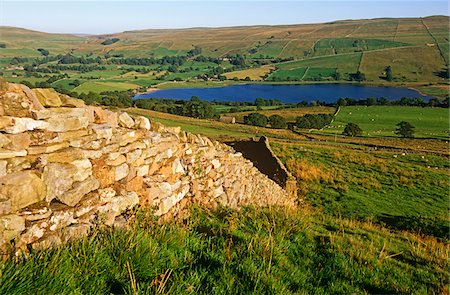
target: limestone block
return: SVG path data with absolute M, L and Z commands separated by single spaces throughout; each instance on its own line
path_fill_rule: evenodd
M 137 160 L 142 155 L 142 151 L 141 149 L 137 149 L 127 153 L 126 156 L 126 161 L 129 165 L 130 164 Z
M 136 127 L 139 128 L 147 130 L 150 130 L 151 126 L 150 121 L 148 118 L 142 116 L 138 116 L 135 120 Z
M 107 115 L 102 108 L 93 106 L 88 106 L 87 108 L 89 120 L 91 123 L 102 124 L 106 123 L 108 122 L 107 117 Z
M 65 132 L 69 131 L 82 129 L 86 128 L 89 124 L 89 120 L 88 117 L 63 117 L 65 118 L 57 117 L 52 117 L 47 120 L 47 124 L 49 124 L 44 128 L 48 131 L 53 132 Z
M 11 140 L 5 135 L 0 133 L 0 148 L 9 144 L 10 142 L 11 144 Z
M 92 173 L 95 178 L 99 180 L 101 189 L 102 188 L 104 188 L 112 184 L 116 181 L 115 178 L 115 168 L 110 166 L 106 164 L 106 162 L 104 158 L 101 158 L 97 159 L 93 159 L 92 162 L 93 167 L 92 169 Z
M 144 166 L 137 167 L 137 176 L 146 176 L 148 174 L 149 170 L 149 165 L 142 165 Z
M 67 142 L 63 142 L 59 143 L 46 145 L 34 146 L 28 148 L 27 151 L 29 155 L 33 155 L 46 153 L 50 153 L 67 148 L 68 146 L 69 148 L 69 143 Z
M 4 196 L 0 196 L 0 216 L 3 215 L 11 213 L 13 211 L 12 207 L 11 200 L 5 198 L 7 197 Z
M 36 171 L 30 170 L 12 173 L 0 178 L 0 183 L 2 186 L 0 189 L 1 194 L 11 201 L 11 205 L 13 210 L 17 210 L 23 208 L 27 206 L 44 200 L 46 193 L 46 188 L 44 182 L 38 176 Z
M 44 236 L 45 233 L 48 226 L 47 222 L 43 221 L 33 225 L 29 228 L 27 229 L 25 233 L 21 235 L 19 241 L 18 245 L 25 245 L 30 244 L 37 241 Z
M 27 149 L 30 145 L 31 141 L 31 138 L 29 133 L 20 133 L 18 134 L 12 134 L 6 135 L 9 141 L 9 143 L 5 145 L 4 144 L 4 148 L 16 151 L 23 150 Z
M 106 164 L 112 166 L 117 166 L 122 164 L 126 162 L 127 161 L 125 156 L 121 154 L 118 154 L 120 155 L 113 160 L 106 159 Z
M 118 166 L 115 166 L 115 181 L 118 181 L 124 178 L 128 175 L 129 171 L 129 168 L 127 164 L 125 163 L 122 164 Z
M 172 173 L 175 174 L 180 173 L 184 174 L 185 172 L 185 170 L 182 164 L 181 163 L 180 159 L 177 158 L 172 164 Z
M 76 160 L 79 160 L 85 158 L 85 154 L 84 153 L 81 149 L 77 148 L 71 148 L 69 147 L 46 155 L 46 161 L 49 163 L 70 163 Z
M 130 128 L 132 128 L 134 125 L 135 124 L 133 119 L 125 112 L 121 112 L 118 117 L 119 125 L 123 127 Z
M 221 167 L 221 164 L 219 160 L 217 159 L 215 159 L 211 161 L 212 166 L 213 164 L 214 169 L 217 169 Z
M 10 120 L 11 120 L 11 124 L 7 123 L 9 124 L 5 127 L 0 129 L 0 131 L 3 131 L 10 134 L 15 134 L 33 130 L 38 129 L 45 129 L 49 127 L 49 123 L 44 121 L 35 120 L 30 118 L 24 118 L 10 117 L 10 119 L 6 117 L 2 117 L 7 119 L 5 120 Z
M 41 104 L 45 107 L 59 107 L 63 104 L 58 94 L 54 89 L 46 88 L 35 88 L 33 90 L 37 97 L 37 98 Z
M 99 125 L 95 124 L 96 125 L 92 125 L 91 127 L 95 134 L 97 139 L 106 139 L 107 141 L 111 140 L 111 139 L 113 135 L 113 131 L 112 127 L 107 124 L 103 124 Z
M 68 107 L 82 108 L 86 106 L 85 102 L 83 100 L 70 97 L 70 96 L 62 94 L 59 94 L 63 106 Z
M 2 233 L 4 238 L 8 241 L 13 239 L 19 236 L 21 232 L 25 230 L 25 219 L 22 217 L 15 215 L 8 215 L 0 217 L 0 234 Z
M 55 212 L 52 216 L 49 221 L 50 228 L 48 228 L 52 231 L 66 227 L 76 222 L 75 218 L 74 220 L 73 212 L 71 211 L 61 211 L 59 212 Z
M 0 147 L 0 159 L 7 159 L 17 157 L 22 157 L 27 155 L 27 151 L 25 150 L 18 151 L 14 151 L 2 149 Z
M 100 185 L 100 182 L 92 176 L 83 181 L 77 182 L 74 184 L 72 189 L 59 196 L 58 199 L 63 203 L 69 206 L 74 206 L 79 203 L 83 196 L 94 190 L 98 189 Z
M 41 120 L 50 118 L 55 117 L 61 118 L 68 117 L 81 117 L 86 116 L 88 115 L 88 111 L 84 108 L 66 108 L 62 107 L 60 108 L 50 108 L 34 111 L 32 111 L 33 118 L 37 120 Z
M 119 123 L 118 122 L 118 114 L 115 112 L 110 111 L 108 110 L 104 110 L 104 112 L 106 115 L 106 124 L 107 124 L 113 128 L 117 128 Z
M 9 83 L 8 88 L 8 92 L 1 94 L 0 101 L 1 115 L 21 117 L 31 117 L 31 111 L 41 109 L 43 108 L 32 91 L 28 87 L 21 85 Z

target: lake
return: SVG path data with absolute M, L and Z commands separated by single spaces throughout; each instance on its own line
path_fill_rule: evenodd
M 218 101 L 251 102 L 260 97 L 266 99 L 279 99 L 284 103 L 297 103 L 301 101 L 319 101 L 330 103 L 336 102 L 340 98 L 348 97 L 355 99 L 365 99 L 371 97 L 384 97 L 391 100 L 407 97 L 422 98 L 427 101 L 430 97 L 422 95 L 417 91 L 407 88 L 385 87 L 370 86 L 347 84 L 312 84 L 290 85 L 260 84 L 241 84 L 228 86 L 212 88 L 181 88 L 160 90 L 135 96 L 135 98 L 165 98 L 183 100 L 188 100 L 193 96 L 198 96 L 201 100 Z

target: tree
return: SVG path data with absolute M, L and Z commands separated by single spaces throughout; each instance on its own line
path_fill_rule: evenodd
M 414 129 L 415 127 L 408 122 L 404 121 L 402 121 L 396 125 L 397 127 L 396 131 L 394 132 L 398 135 L 405 138 L 413 138 L 414 136 Z
M 358 136 L 362 135 L 362 129 L 356 124 L 351 122 L 347 124 L 342 134 L 348 136 L 355 137 L 353 136 Z
M 272 128 L 278 129 L 282 129 L 286 128 L 287 124 L 285 119 L 279 115 L 273 115 L 268 118 L 268 121 Z
M 268 118 L 264 115 L 257 113 L 250 113 L 249 115 L 245 116 L 244 117 L 244 122 L 245 124 L 257 126 L 264 127 L 266 126 L 268 122 Z
M 386 75 L 385 78 L 387 81 L 391 82 L 393 79 L 391 66 L 390 65 L 386 67 L 385 70 Z
M 49 51 L 43 48 L 38 48 L 37 51 L 39 51 L 43 56 L 47 56 L 49 55 Z
M 355 81 L 361 82 L 365 80 L 365 74 L 359 71 L 355 72 L 357 73 L 353 73 L 349 74 L 350 80 Z

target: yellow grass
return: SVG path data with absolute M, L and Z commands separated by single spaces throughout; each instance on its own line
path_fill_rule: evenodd
M 248 76 L 251 80 L 258 81 L 262 81 L 264 76 L 272 72 L 275 68 L 274 66 L 267 65 L 257 68 L 253 68 L 240 71 L 236 71 L 223 74 L 229 79 L 236 78 L 240 79 L 244 79 Z

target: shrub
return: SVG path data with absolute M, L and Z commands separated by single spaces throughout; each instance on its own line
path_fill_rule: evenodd
M 278 129 L 282 129 L 286 128 L 287 124 L 285 119 L 279 115 L 273 115 L 268 118 L 268 121 L 272 128 Z
M 405 138 L 413 138 L 414 136 L 414 129 L 415 127 L 408 122 L 404 121 L 401 121 L 396 125 L 397 127 L 396 131 L 394 132 L 398 135 Z
M 268 118 L 264 115 L 257 113 L 252 113 L 244 117 L 244 122 L 245 124 L 257 126 L 264 127 L 266 126 L 268 122 Z
M 357 124 L 353 123 L 348 123 L 345 128 L 343 132 L 343 135 L 354 137 L 354 136 L 358 136 L 362 135 L 362 130 Z

